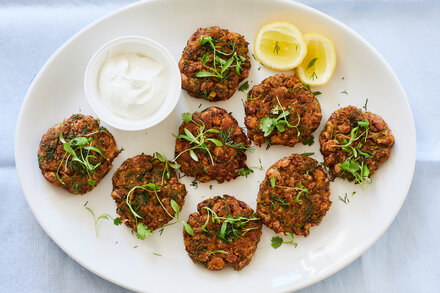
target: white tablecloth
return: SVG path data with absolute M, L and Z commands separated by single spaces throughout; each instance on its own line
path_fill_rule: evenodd
M 362 1 L 321 0 L 303 2 L 332 16 L 356 30 L 384 56 L 396 73 L 406 91 L 414 115 L 417 131 L 417 160 L 414 178 L 407 198 L 395 221 L 382 237 L 365 253 L 350 265 L 328 278 L 299 292 L 440 292 L 440 227 L 439 222 L 440 192 L 440 73 L 440 1 L 402 0 Z M 125 292 L 126 290 L 100 278 L 83 268 L 64 253 L 44 232 L 34 218 L 26 203 L 18 182 L 14 161 L 14 133 L 19 110 L 27 90 L 37 72 L 54 51 L 79 30 L 99 17 L 135 1 L 129 0 L 8 0 L 0 0 L 0 115 L 2 119 L 0 131 L 0 184 L 1 188 L 0 221 L 0 292 Z

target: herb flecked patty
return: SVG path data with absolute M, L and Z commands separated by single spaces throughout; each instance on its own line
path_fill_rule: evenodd
M 255 213 L 247 204 L 229 195 L 225 195 L 222 197 L 218 196 L 206 200 L 198 204 L 196 212 L 190 215 L 187 222 L 192 228 L 195 234 L 191 236 L 184 230 L 184 241 L 186 250 L 193 261 L 202 265 L 211 270 L 219 270 L 228 265 L 232 266 L 236 270 L 240 270 L 249 264 L 255 252 L 262 233 L 262 225 Z
M 298 235 L 308 236 L 310 227 L 319 225 L 329 209 L 331 205 L 330 197 L 330 182 L 326 172 L 313 158 L 305 157 L 293 153 L 290 157 L 286 157 L 278 161 L 270 167 L 266 173 L 266 177 L 260 186 L 257 203 L 257 213 L 264 224 L 277 233 L 284 233 L 289 232 Z
M 318 127 L 322 117 L 320 105 L 318 101 L 310 90 L 296 76 L 276 75 L 264 79 L 261 84 L 254 86 L 248 94 L 247 100 L 245 104 L 245 124 L 248 130 L 248 136 L 256 145 L 260 146 L 264 143 L 277 145 L 284 145 L 293 147 L 296 143 L 300 142 L 309 141 L 312 134 Z
M 151 231 L 160 228 L 172 219 L 167 213 L 174 216 L 175 213 L 171 205 L 171 200 L 173 200 L 179 205 L 180 211 L 184 203 L 184 199 L 187 193 L 185 185 L 179 182 L 175 172 L 169 165 L 169 162 L 165 163 L 157 158 L 149 155 L 141 154 L 126 160 L 113 175 L 113 186 L 112 197 L 115 201 L 117 206 L 116 212 L 120 215 L 121 221 L 134 231 L 138 232 L 138 224 L 142 223 Z M 139 217 L 135 216 L 135 212 Z
M 61 187 L 71 193 L 76 194 L 83 194 L 91 191 L 108 172 L 112 167 L 112 161 L 117 157 L 120 152 L 117 147 L 113 135 L 100 125 L 100 121 L 90 116 L 86 116 L 81 114 L 74 114 L 69 118 L 49 129 L 43 136 L 38 149 L 38 158 L 39 166 L 43 175 L 51 184 Z
M 219 101 L 229 99 L 237 89 L 241 81 L 248 77 L 251 65 L 248 48 L 248 44 L 245 40 L 243 36 L 215 26 L 206 28 L 199 28 L 189 39 L 186 46 L 183 51 L 179 66 L 181 72 L 182 86 L 191 96 L 212 101 Z
M 220 183 L 233 179 L 239 176 L 239 169 L 247 168 L 246 161 L 247 157 L 245 151 L 251 149 L 250 145 L 251 143 L 239 126 L 235 118 L 224 109 L 217 107 L 210 107 L 201 112 L 189 113 L 184 113 L 182 117 L 184 121 L 180 127 L 176 141 L 175 154 L 176 160 L 181 166 L 180 170 L 188 176 L 194 177 L 201 182 L 207 182 L 212 180 L 216 180 Z
M 385 121 L 379 116 L 370 112 L 365 112 L 353 106 L 348 106 L 334 112 L 330 117 L 320 135 L 321 152 L 324 157 L 324 163 L 330 169 L 333 179 L 337 177 L 347 179 L 354 182 L 363 184 L 371 182 L 370 178 L 380 166 L 389 158 L 391 149 L 395 140 Z

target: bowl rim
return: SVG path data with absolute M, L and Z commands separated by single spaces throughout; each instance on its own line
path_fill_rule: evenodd
M 138 131 L 150 128 L 165 120 L 174 109 L 179 101 L 181 94 L 181 81 L 180 72 L 176 60 L 167 48 L 158 42 L 148 37 L 137 35 L 127 35 L 115 38 L 105 43 L 95 51 L 93 55 L 91 56 L 84 72 L 83 86 L 86 99 L 92 110 L 97 116 L 101 120 L 110 126 L 117 129 L 127 131 Z M 98 83 L 91 81 L 97 78 L 101 70 L 102 65 L 95 71 L 96 63 L 101 56 L 108 53 L 110 49 L 129 43 L 138 44 L 154 51 L 167 61 L 161 64 L 168 69 L 167 75 L 172 79 L 167 82 L 166 88 L 167 92 L 164 102 L 159 107 L 154 114 L 147 118 L 134 120 L 127 119 L 117 115 L 108 110 L 105 106 L 103 108 L 104 101 L 100 102 L 98 87 Z M 120 121 L 127 121 L 127 124 L 121 126 Z

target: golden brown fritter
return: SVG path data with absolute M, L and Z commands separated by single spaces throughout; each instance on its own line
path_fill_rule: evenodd
M 229 99 L 237 89 L 239 85 L 244 79 L 248 77 L 251 65 L 249 56 L 248 45 L 243 36 L 215 26 L 206 28 L 199 28 L 189 39 L 179 62 L 179 68 L 181 72 L 182 86 L 191 96 L 212 101 L 219 101 Z M 216 48 L 214 53 L 213 45 Z
M 137 223 L 142 222 L 152 231 L 161 227 L 167 223 L 172 219 L 165 210 L 166 209 L 170 215 L 174 215 L 175 213 L 171 206 L 171 200 L 175 201 L 181 209 L 184 203 L 184 199 L 187 193 L 185 185 L 178 181 L 175 171 L 159 159 L 152 156 L 142 154 L 126 160 L 113 175 L 113 188 L 112 197 L 115 201 L 117 206 L 116 212 L 120 215 L 121 220 L 132 230 L 137 231 Z M 145 188 L 136 188 L 130 195 L 128 201 L 131 205 L 133 209 L 141 218 L 135 218 L 127 203 L 127 196 L 134 187 L 144 185 Z M 150 186 L 145 186 L 147 184 L 152 184 L 161 187 L 157 189 L 157 195 Z
M 332 204 L 329 198 L 330 194 L 329 186 L 330 182 L 327 173 L 313 158 L 301 156 L 293 153 L 290 157 L 286 157 L 278 161 L 270 167 L 266 173 L 266 177 L 260 186 L 257 203 L 257 213 L 264 224 L 277 233 L 284 233 L 289 232 L 298 235 L 308 236 L 310 227 L 319 225 Z
M 349 106 L 338 110 L 331 115 L 320 135 L 321 152 L 324 157 L 324 163 L 331 170 L 332 179 L 337 177 L 363 184 L 371 182 L 370 178 L 380 166 L 389 158 L 391 149 L 395 140 L 385 121 L 379 116 L 370 112 L 365 112 L 353 106 Z
M 310 90 L 295 76 L 289 76 L 280 74 L 264 79 L 261 84 L 254 86 L 248 94 L 247 100 L 245 104 L 245 124 L 248 130 L 248 136 L 256 145 L 260 146 L 264 143 L 277 145 L 284 145 L 293 147 L 296 143 L 309 140 L 311 135 L 318 127 L 322 117 L 320 105 L 318 101 Z M 283 114 L 284 111 L 288 111 L 288 115 Z
M 120 154 L 113 136 L 109 131 L 100 125 L 100 121 L 90 116 L 86 116 L 81 114 L 74 114 L 69 118 L 49 129 L 43 136 L 38 149 L 38 158 L 39 166 L 43 175 L 51 184 L 61 187 L 71 193 L 76 194 L 83 194 L 93 189 L 108 172 L 112 167 L 112 161 Z
M 194 177 L 201 182 L 207 182 L 212 180 L 216 180 L 220 183 L 233 179 L 239 176 L 239 169 L 247 168 L 246 161 L 247 157 L 245 151 L 250 149 L 250 141 L 239 126 L 235 118 L 223 109 L 218 107 L 210 107 L 200 113 L 196 112 L 192 114 L 192 120 L 184 123 L 180 126 L 178 135 L 176 141 L 175 154 L 177 161 L 181 166 L 180 170 L 188 176 Z M 195 148 L 200 141 L 204 139 L 206 148 L 200 147 Z M 191 135 L 198 139 L 192 143 Z M 193 150 L 194 155 L 190 154 Z M 189 131 L 190 136 L 187 135 Z
M 262 233 L 262 225 L 260 221 L 256 216 L 254 211 L 245 203 L 229 195 L 225 195 L 222 197 L 218 196 L 206 200 L 198 204 L 196 212 L 190 215 L 187 222 L 192 228 L 195 234 L 191 236 L 184 230 L 184 241 L 186 250 L 194 263 L 199 263 L 211 270 L 219 270 L 228 265 L 239 271 L 249 264 L 255 252 Z

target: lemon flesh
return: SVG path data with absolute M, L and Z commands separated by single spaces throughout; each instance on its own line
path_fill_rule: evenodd
M 299 65 L 306 55 L 306 48 L 304 40 L 299 30 L 291 24 L 286 22 L 277 22 L 268 24 L 262 27 L 258 33 L 256 38 L 254 47 L 255 57 L 264 65 L 270 68 L 278 70 L 286 70 L 291 69 Z
M 304 35 L 307 48 L 307 54 L 301 64 L 297 69 L 298 76 L 304 83 L 315 86 L 327 84 L 333 74 L 336 64 L 336 55 L 333 43 L 327 38 L 321 35 L 314 33 Z

